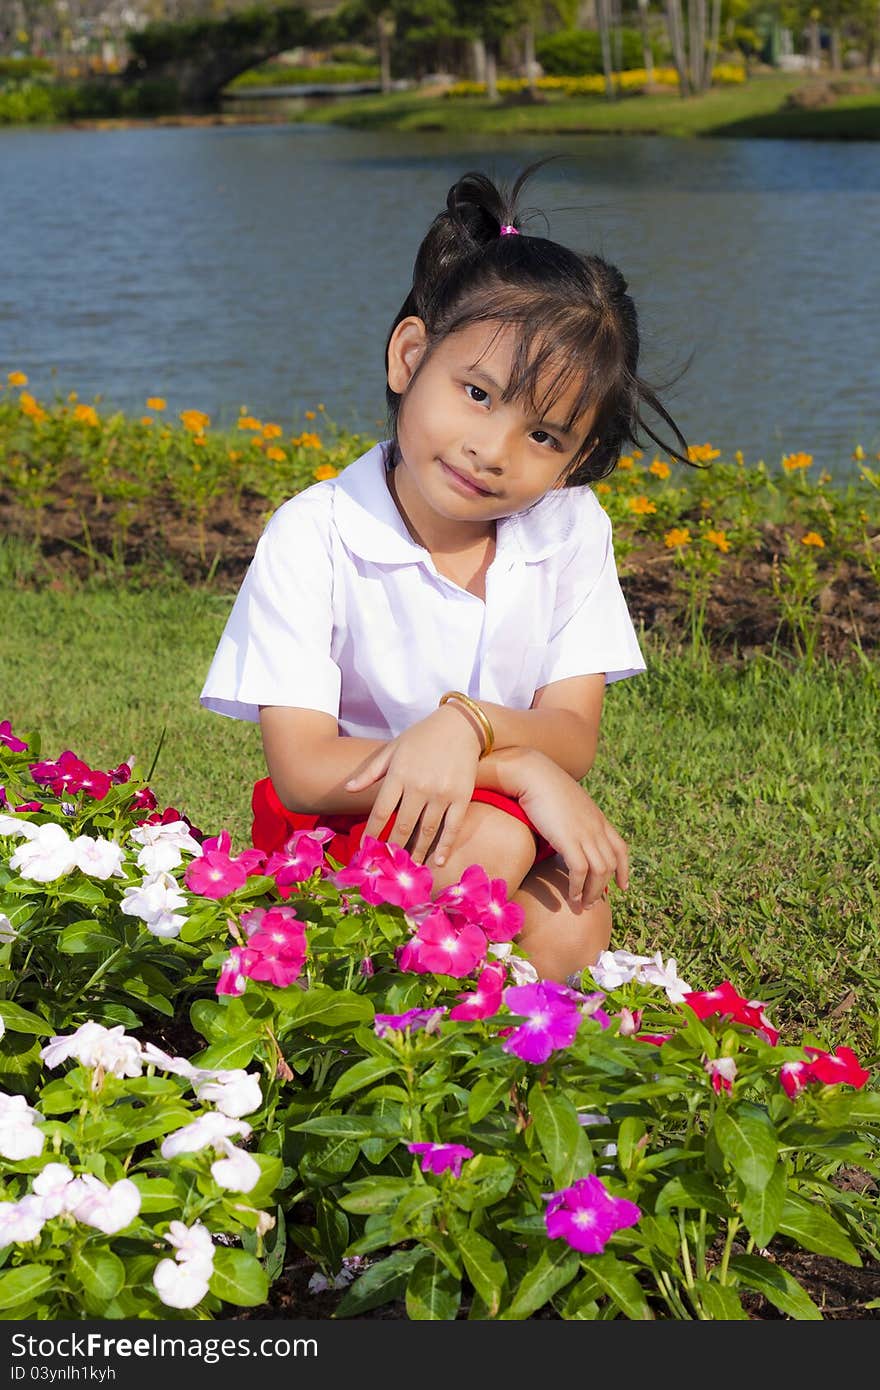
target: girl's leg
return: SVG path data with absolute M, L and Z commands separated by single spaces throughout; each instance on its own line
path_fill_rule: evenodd
M 572 907 L 568 898 L 568 871 L 561 856 L 557 855 L 534 866 L 512 897 L 525 911 L 525 921 L 518 942 L 542 978 L 564 983 L 569 976 L 595 962 L 600 952 L 608 948 L 611 935 L 611 911 L 606 898 L 601 898 L 589 907 Z
M 513 896 L 534 865 L 536 852 L 535 836 L 529 827 L 500 809 L 487 803 L 475 802 L 469 806 L 457 841 L 445 864 L 439 867 L 435 862 L 436 837 L 425 862 L 432 872 L 435 893 L 458 881 L 466 868 L 475 863 L 481 865 L 490 879 L 502 877 L 507 885 L 508 896 Z

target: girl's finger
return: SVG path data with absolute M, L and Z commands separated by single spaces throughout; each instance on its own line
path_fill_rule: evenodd
M 425 860 L 441 822 L 444 808 L 442 803 L 430 802 L 423 810 L 415 842 L 410 852 L 411 856 L 416 863 L 422 864 Z
M 455 846 L 471 800 L 452 802 L 447 809 L 443 823 L 442 833 L 435 852 L 434 858 L 438 867 L 443 865 Z
M 590 865 L 583 856 L 575 855 L 565 860 L 569 871 L 569 899 L 572 905 L 577 905 L 582 899 L 586 882 L 590 869 Z
M 395 812 L 403 789 L 399 786 L 388 788 L 387 781 L 380 794 L 374 803 L 367 821 L 363 834 L 378 837 L 387 822 Z
M 424 809 L 424 803 L 421 797 L 414 799 L 413 795 L 404 792 L 403 798 L 398 806 L 395 818 L 395 823 L 388 840 L 405 848 Z
M 361 771 L 349 778 L 344 785 L 347 791 L 361 790 L 375 782 L 384 774 L 390 761 L 390 756 L 384 749 L 382 753 L 371 759 Z

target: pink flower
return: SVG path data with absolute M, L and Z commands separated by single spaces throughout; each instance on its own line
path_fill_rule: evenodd
M 550 981 L 544 981 L 537 984 L 518 987 L 508 987 L 503 994 L 504 1003 L 512 1013 L 523 1016 L 527 1021 L 512 1030 L 504 1040 L 503 1048 L 524 1060 L 535 1063 L 545 1061 L 553 1051 L 570 1046 L 576 1035 L 582 1016 L 580 1009 L 572 999 L 573 990 Z
M 249 948 L 233 947 L 222 967 L 216 987 L 216 994 L 238 996 L 245 992 L 252 955 Z
M 411 943 L 417 947 L 418 971 L 444 974 L 460 978 L 470 974 L 486 957 L 487 941 L 482 929 L 472 925 L 457 927 L 442 910 L 435 910 L 422 921 Z
M 490 942 L 501 943 L 513 940 L 522 929 L 525 911 L 517 904 L 508 900 L 506 882 L 501 878 L 489 880 L 482 866 L 475 864 L 465 869 L 458 884 L 450 885 L 436 896 L 435 903 L 455 918 L 459 913 L 469 922 L 480 927 Z
M 212 850 L 191 861 L 187 867 L 184 880 L 186 885 L 193 893 L 217 900 L 224 898 L 244 885 L 247 878 L 247 871 L 245 866 L 218 850 Z
M 672 1038 L 673 1034 L 662 1034 L 640 1033 L 636 1035 L 638 1040 L 656 1046 L 661 1046 Z
M 618 1034 L 623 1037 L 629 1037 L 637 1034 L 641 1024 L 643 1013 L 642 1009 L 631 1010 L 626 1007 L 622 1007 L 618 1016 Z
M 406 1144 L 410 1153 L 422 1155 L 421 1168 L 423 1172 L 432 1172 L 438 1174 L 451 1170 L 455 1178 L 460 1178 L 463 1161 L 473 1157 L 473 1150 L 463 1145 L 448 1143 L 438 1143 L 419 1142 Z
M 862 1067 L 853 1051 L 845 1046 L 838 1046 L 833 1053 L 810 1047 L 804 1048 L 812 1059 L 810 1063 L 810 1079 L 827 1085 L 840 1084 L 849 1084 L 858 1089 L 863 1088 L 870 1078 L 870 1072 Z
M 85 772 L 81 775 L 79 789 L 87 792 L 96 800 L 103 800 L 108 793 L 112 784 L 110 775 L 106 772 L 90 769 L 86 766 Z
M 780 1083 L 790 1099 L 794 1099 L 807 1085 L 812 1078 L 812 1071 L 809 1063 L 802 1061 L 791 1061 L 783 1064 L 780 1070 Z
M 46 761 L 31 764 L 30 770 L 33 780 L 49 786 L 54 795 L 59 796 L 85 790 L 94 798 L 100 800 L 107 796 L 111 783 L 110 776 L 106 773 L 92 770 L 70 750 L 64 750 L 56 762 Z
M 277 945 L 269 939 L 262 939 L 259 932 L 251 940 L 248 950 L 253 950 L 255 958 L 248 971 L 250 978 L 282 988 L 288 987 L 299 977 L 306 957 L 305 940 L 298 951 L 292 944 L 283 946 Z
M 382 842 L 371 836 L 364 836 L 358 849 L 347 867 L 334 874 L 332 880 L 339 888 L 357 887 L 366 902 L 374 904 L 387 903 L 409 910 L 429 903 L 433 880 L 430 869 L 423 865 L 417 865 L 404 847 L 395 844 Z
M 494 1016 L 501 1008 L 503 990 L 506 974 L 504 966 L 500 963 L 493 963 L 486 966 L 481 972 L 475 990 L 457 996 L 462 1002 L 451 1009 L 449 1017 L 455 1020 L 476 1020 Z
M 731 1057 L 723 1057 L 716 1059 L 706 1059 L 704 1063 L 705 1069 L 710 1076 L 713 1089 L 719 1095 L 722 1090 L 730 1092 L 737 1073 L 736 1061 Z
M 285 843 L 283 850 L 277 851 L 270 856 L 262 872 L 274 877 L 279 888 L 286 888 L 306 880 L 324 864 L 323 842 L 333 838 L 334 832 L 326 827 L 319 827 L 312 831 L 296 831 Z
M 117 767 L 110 770 L 109 775 L 112 785 L 118 785 L 129 783 L 132 773 L 132 762 L 124 761 Z
M 27 751 L 29 745 L 25 742 L 13 735 L 10 721 L 7 719 L 0 722 L 0 743 L 13 752 L 18 752 Z
M 616 1231 L 635 1225 L 642 1215 L 639 1207 L 630 1201 L 612 1196 L 600 1179 L 593 1174 L 551 1195 L 545 1214 L 545 1225 L 549 1239 L 562 1238 L 573 1248 L 584 1253 L 599 1254 Z

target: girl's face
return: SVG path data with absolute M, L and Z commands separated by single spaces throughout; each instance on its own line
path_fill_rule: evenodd
M 416 374 L 427 348 L 424 322 L 412 316 L 397 326 L 389 344 L 388 383 L 402 398 L 398 420 L 398 439 L 406 489 L 426 512 L 453 521 L 489 522 L 526 509 L 553 488 L 563 486 L 565 470 L 591 429 L 594 413 L 576 422 L 575 432 L 567 433 L 561 427 L 577 395 L 574 385 L 554 403 L 546 419 L 528 412 L 519 401 L 502 402 L 501 396 L 510 375 L 516 340 L 512 326 L 498 330 L 495 324 L 475 324 L 440 341 Z

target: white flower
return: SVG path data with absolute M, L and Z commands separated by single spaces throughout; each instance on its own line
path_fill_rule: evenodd
M 193 1066 L 187 1059 L 171 1056 L 150 1042 L 142 1045 L 142 1058 L 145 1065 L 152 1065 L 170 1073 L 184 1077 L 191 1080 L 202 1075 L 199 1069 Z
M 126 888 L 120 905 L 122 912 L 141 918 L 151 933 L 159 937 L 168 938 L 176 937 L 187 918 L 175 910 L 186 905 L 187 899 L 174 878 L 169 873 L 164 872 L 146 876 L 139 886 Z
M 0 945 L 10 944 L 17 938 L 18 934 L 8 917 L 4 914 L 0 912 Z
M 49 1162 L 35 1178 L 33 1184 L 33 1191 L 40 1199 L 43 1218 L 48 1219 L 67 1209 L 71 1194 L 70 1190 L 74 1180 L 73 1173 L 65 1164 Z
M 34 1127 L 34 1122 L 42 1119 L 40 1113 L 28 1105 L 24 1097 L 20 1095 L 10 1096 L 0 1092 L 0 1155 L 13 1161 L 39 1156 L 42 1152 L 45 1141 L 44 1133 Z
M 227 1157 L 216 1160 L 211 1166 L 211 1172 L 216 1182 L 221 1188 L 244 1193 L 250 1192 L 259 1180 L 261 1173 L 260 1167 L 252 1156 L 227 1141 L 222 1145 Z
M 154 1269 L 153 1282 L 161 1301 L 167 1306 L 180 1309 L 194 1308 L 209 1292 L 208 1280 L 203 1277 L 202 1268 L 193 1262 L 177 1262 L 171 1259 L 162 1259 Z
M 539 977 L 536 969 L 529 961 L 513 952 L 512 942 L 490 944 L 488 952 L 500 960 L 506 962 L 512 979 L 515 985 L 522 985 L 536 983 Z
M 262 1104 L 259 1073 L 249 1073 L 242 1069 L 235 1069 L 209 1074 L 209 1077 L 196 1083 L 194 1087 L 197 1098 L 204 1104 L 214 1103 L 221 1113 L 234 1118 L 238 1118 L 259 1109 Z
M 692 987 L 678 977 L 676 959 L 671 957 L 665 965 L 659 950 L 650 961 L 639 967 L 637 978 L 642 982 L 655 985 L 664 989 L 670 1002 L 677 1003 L 683 1002 L 685 995 L 692 992 Z
M 39 882 L 52 882 L 76 867 L 72 843 L 66 831 L 60 825 L 50 822 L 34 827 L 35 834 L 16 849 L 9 861 L 9 866 L 23 877 Z
M 639 967 L 650 963 L 651 957 L 636 955 L 623 950 L 617 951 L 601 951 L 595 964 L 588 967 L 595 981 L 603 989 L 612 990 L 632 981 L 637 975 Z
M 75 1204 L 71 1208 L 76 1220 L 100 1230 L 107 1235 L 113 1235 L 127 1227 L 139 1213 L 141 1206 L 141 1194 L 136 1185 L 129 1179 L 121 1179 L 109 1187 L 91 1174 L 84 1174 L 71 1185 L 77 1187 Z
M 106 1035 L 109 1030 L 93 1021 L 86 1021 L 73 1034 L 53 1036 L 48 1044 L 41 1049 L 40 1057 L 51 1070 L 72 1056 L 82 1064 L 90 1067 L 96 1065 L 96 1047 Z
M 107 881 L 111 876 L 126 877 L 126 871 L 123 865 L 123 852 L 121 846 L 111 840 L 81 835 L 72 844 L 75 863 L 86 875 Z
M 31 839 L 35 836 L 39 828 L 37 825 L 19 818 L 18 816 L 6 814 L 0 814 L 0 836 L 19 836 Z
M 150 874 L 176 867 L 182 862 L 181 851 L 185 851 L 195 857 L 201 856 L 203 852 L 201 844 L 192 836 L 186 822 L 180 820 L 164 824 L 158 823 L 142 825 L 131 832 L 130 838 L 143 847 L 137 858 L 138 864 L 146 868 Z
M 5 1034 L 6 1028 L 5 1021 L 0 1014 L 0 1040 Z
M 197 1152 L 207 1147 L 217 1145 L 218 1140 L 236 1135 L 248 1136 L 251 1132 L 251 1127 L 245 1120 L 236 1120 L 215 1112 L 209 1112 L 166 1136 L 161 1145 L 162 1157 L 171 1158 L 184 1153 Z
M 13 1243 L 20 1243 L 34 1240 L 40 1235 L 45 1219 L 40 1209 L 39 1200 L 27 1195 L 18 1202 L 0 1202 L 0 1248 Z
M 140 1043 L 135 1039 L 126 1035 L 122 1024 L 109 1029 L 89 1020 L 70 1035 L 53 1037 L 41 1051 L 41 1057 L 50 1069 L 72 1056 L 83 1065 L 92 1068 L 100 1066 L 107 1072 L 119 1077 L 140 1076 L 143 1068 Z
M 164 1237 L 176 1250 L 175 1259 L 188 1265 L 192 1271 L 198 1270 L 205 1279 L 209 1279 L 213 1268 L 215 1249 L 211 1234 L 203 1224 L 197 1221 L 190 1228 L 180 1221 L 172 1221 Z

